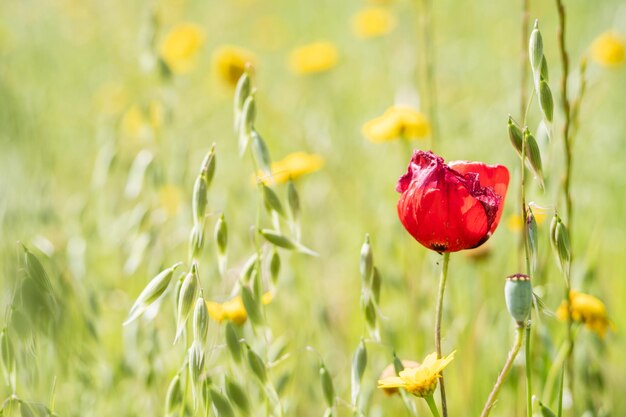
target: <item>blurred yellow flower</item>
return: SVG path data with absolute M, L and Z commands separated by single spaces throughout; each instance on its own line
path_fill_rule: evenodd
M 386 110 L 383 115 L 371 120 L 363 125 L 362 132 L 366 138 L 375 143 L 393 140 L 399 138 L 403 138 L 409 140 L 423 138 L 429 135 L 430 131 L 430 125 L 428 119 L 420 112 L 410 107 L 401 105 L 395 105 Z
M 370 38 L 384 35 L 390 32 L 395 28 L 396 22 L 394 15 L 387 9 L 383 7 L 367 7 L 355 14 L 352 19 L 352 29 L 355 35 L 360 38 Z
M 121 83 L 110 82 L 102 85 L 96 92 L 94 95 L 94 99 L 97 110 L 101 113 L 108 116 L 118 114 L 127 106 L 129 98 L 127 91 Z
M 210 317 L 214 320 L 220 323 L 226 320 L 233 322 L 234 324 L 241 325 L 245 323 L 247 319 L 247 314 L 241 296 L 237 296 L 229 300 L 221 303 L 210 301 L 206 302 L 208 312 Z M 267 292 L 262 295 L 261 302 L 265 305 L 269 304 L 273 298 L 273 293 Z
M 177 73 L 185 73 L 190 71 L 193 67 L 195 58 L 199 49 L 202 45 L 204 40 L 204 33 L 200 27 L 194 24 L 184 23 L 176 26 L 170 30 L 161 43 L 160 48 L 160 56 L 172 72 Z
M 213 55 L 213 65 L 220 80 L 234 88 L 245 69 L 247 64 L 254 66 L 255 64 L 256 58 L 252 52 L 240 47 L 229 45 L 224 45 L 216 50 Z
M 601 65 L 608 67 L 618 66 L 624 62 L 626 45 L 626 40 L 620 35 L 615 32 L 609 31 L 602 34 L 597 38 L 594 41 L 591 46 L 591 55 L 594 60 Z
M 447 356 L 437 360 L 437 355 L 433 352 L 426 357 L 421 365 L 410 368 L 406 368 L 398 374 L 400 376 L 393 376 L 378 380 L 378 388 L 384 389 L 403 388 L 408 392 L 419 397 L 427 397 L 433 394 L 436 388 L 438 380 L 442 370 L 454 359 L 454 352 Z
M 321 41 L 298 47 L 292 50 L 289 59 L 289 66 L 292 71 L 297 74 L 304 75 L 322 72 L 326 71 L 336 66 L 338 59 L 338 51 L 334 43 Z
M 591 295 L 572 290 L 570 292 L 571 314 L 573 320 L 582 323 L 590 330 L 598 334 L 600 337 L 604 337 L 608 329 L 614 329 L 614 324 L 608 318 L 605 305 L 601 300 Z M 556 312 L 558 318 L 563 321 L 567 320 L 567 305 L 564 300 Z
M 159 196 L 160 203 L 163 208 L 168 215 L 172 216 L 176 215 L 179 209 L 182 199 L 182 195 L 181 190 L 177 187 L 170 184 L 166 184 L 160 188 L 158 192 Z
M 507 228 L 512 232 L 518 232 L 522 231 L 524 223 L 521 215 L 515 213 L 511 214 L 507 217 L 506 224 Z M 536 210 L 532 213 L 534 214 L 537 225 L 540 225 L 544 223 L 548 216 L 548 212 Z
M 271 166 L 273 181 L 278 184 L 286 183 L 290 179 L 295 179 L 304 175 L 317 171 L 323 167 L 324 161 L 320 155 L 301 152 L 296 152 L 289 154 L 281 160 L 274 162 Z M 265 178 L 265 174 L 261 171 L 257 171 L 257 178 L 261 181 L 265 183 L 269 182 L 269 178 Z
M 135 104 L 129 107 L 122 117 L 121 124 L 122 133 L 126 136 L 137 138 L 144 138 L 150 135 L 161 127 L 163 123 L 164 111 L 162 103 L 156 100 L 151 100 L 145 107 Z

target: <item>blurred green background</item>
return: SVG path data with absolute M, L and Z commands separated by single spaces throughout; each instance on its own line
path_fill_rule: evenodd
M 424 101 L 419 3 L 405 0 L 383 2 L 398 22 L 390 33 L 373 39 L 358 39 L 351 30 L 351 17 L 369 3 L 358 1 L 231 0 L 227 1 L 5 0 L 0 5 L 0 246 L 2 305 L 7 311 L 21 268 L 21 240 L 42 259 L 62 304 L 62 320 L 45 327 L 27 319 L 16 344 L 19 353 L 17 394 L 22 398 L 49 403 L 54 379 L 57 413 L 62 416 L 161 415 L 166 387 L 178 368 L 185 348 L 172 345 L 175 323 L 170 296 L 154 321 L 123 328 L 121 324 L 138 293 L 158 271 L 186 257 L 191 218 L 191 192 L 199 164 L 212 143 L 217 143 L 218 167 L 210 194 L 210 211 L 225 213 L 230 228 L 229 273 L 223 280 L 218 277 L 213 244 L 207 243 L 204 274 L 206 299 L 225 300 L 252 248 L 248 231 L 255 221 L 257 196 L 248 159 L 240 159 L 233 130 L 232 89 L 216 75 L 211 54 L 221 45 L 237 45 L 254 52 L 258 106 L 257 126 L 276 161 L 295 150 L 319 154 L 326 160 L 323 169 L 299 180 L 304 243 L 320 253 L 319 259 L 285 253 L 279 289 L 267 312 L 273 335 L 285 338 L 290 357 L 273 371 L 273 376 L 289 375 L 282 397 L 290 415 L 312 416 L 324 413 L 317 372 L 318 358 L 305 349 L 308 344 L 321 353 L 333 377 L 338 395 L 349 400 L 351 356 L 366 328 L 360 309 L 359 250 L 366 232 L 371 235 L 376 263 L 383 277 L 381 345 L 372 344 L 363 388 L 368 392 L 368 415 L 403 415 L 402 402 L 374 390 L 379 373 L 391 359 L 392 346 L 402 358 L 419 360 L 434 350 L 432 328 L 440 256 L 423 248 L 405 232 L 397 219 L 395 183 L 407 167 L 411 147 L 428 149 L 430 141 L 373 143 L 362 137 L 361 126 L 399 100 L 418 106 Z M 520 271 L 518 251 L 519 231 L 506 226 L 510 215 L 519 211 L 519 161 L 506 136 L 507 115 L 519 116 L 521 1 L 439 1 L 433 3 L 433 51 L 438 99 L 439 142 L 433 145 L 446 160 L 467 159 L 507 165 L 513 175 L 500 228 L 488 242 L 489 256 L 481 262 L 462 253 L 453 254 L 444 317 L 444 352 L 457 349 L 456 360 L 445 370 L 451 416 L 479 414 L 512 342 L 513 326 L 502 297 L 505 276 Z M 626 389 L 624 278 L 626 179 L 623 169 L 626 122 L 626 71 L 623 66 L 607 69 L 590 60 L 574 151 L 573 194 L 574 287 L 602 298 L 617 329 L 602 340 L 584 328 L 578 334 L 576 403 L 593 415 L 624 415 Z M 567 44 L 571 59 L 570 95 L 577 94 L 579 60 L 599 34 L 611 29 L 626 31 L 626 5 L 618 0 L 598 2 L 568 0 Z M 149 64 L 149 53 L 173 26 L 187 21 L 201 27 L 205 37 L 191 72 L 167 78 Z M 561 111 L 557 104 L 552 140 L 541 143 L 547 180 L 545 193 L 532 184 L 528 198 L 541 206 L 563 210 L 557 191 L 562 174 Z M 333 42 L 339 50 L 337 65 L 324 73 L 303 76 L 291 72 L 286 62 L 293 47 L 321 40 Z M 549 363 L 564 336 L 563 323 L 542 315 L 533 340 L 536 393 L 540 394 Z M 534 283 L 551 311 L 560 305 L 563 283 L 549 247 L 546 222 L 540 225 L 540 267 Z M 561 69 L 556 42 L 557 14 L 553 3 L 531 1 L 530 19 L 539 18 L 556 103 Z M 522 416 L 524 408 L 523 366 L 515 367 L 492 415 Z M 144 148 L 153 158 L 136 193 L 127 186 L 134 158 Z M 209 365 L 209 373 L 223 373 L 224 354 L 217 352 Z M 214 343 L 223 343 L 223 325 L 209 329 Z M 528 117 L 533 130 L 541 119 L 535 103 Z M 0 397 L 9 397 L 11 389 L 3 382 Z M 158 122 L 149 121 L 155 105 Z M 338 407 L 339 415 L 349 415 L 349 409 Z M 420 415 L 428 414 L 420 401 Z

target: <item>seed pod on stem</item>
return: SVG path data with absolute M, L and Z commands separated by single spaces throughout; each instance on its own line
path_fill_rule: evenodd
M 505 299 L 508 310 L 511 316 L 516 322 L 518 326 L 523 327 L 530 313 L 532 306 L 532 288 L 530 278 L 529 276 L 522 274 L 515 274 L 506 278 L 505 289 Z
M 191 270 L 186 276 L 182 283 L 178 297 L 177 320 L 177 330 L 174 342 L 175 344 L 184 330 L 188 318 L 193 306 L 194 301 L 196 300 L 199 286 L 199 280 L 197 268 L 197 264 L 193 262 Z

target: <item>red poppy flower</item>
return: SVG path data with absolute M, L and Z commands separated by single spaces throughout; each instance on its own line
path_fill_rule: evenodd
M 445 165 L 444 159 L 431 152 L 416 150 L 413 155 L 407 171 L 398 181 L 396 189 L 401 195 L 397 208 L 400 220 L 409 233 L 420 243 L 430 249 L 440 252 L 451 252 L 478 247 L 487 240 L 496 229 L 502 214 L 509 178 L 508 168 L 501 165 L 488 165 L 478 162 L 457 161 Z

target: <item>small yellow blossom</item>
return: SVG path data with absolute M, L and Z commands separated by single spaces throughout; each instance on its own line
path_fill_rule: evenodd
M 394 363 L 392 363 L 385 367 L 381 374 L 379 378 L 381 380 L 396 376 L 396 373 Z M 417 368 L 420 364 L 414 361 L 408 360 L 402 360 L 401 362 L 404 368 Z M 382 388 L 386 395 L 392 395 L 398 392 L 398 389 L 395 387 L 391 388 Z
M 298 47 L 292 50 L 289 59 L 289 66 L 292 71 L 297 74 L 302 75 L 324 72 L 336 66 L 338 59 L 338 51 L 335 45 L 330 42 L 321 41 Z
M 161 187 L 158 192 L 159 196 L 160 203 L 163 208 L 168 215 L 172 216 L 176 215 L 180 207 L 182 199 L 182 195 L 181 191 L 178 187 L 168 184 Z
M 194 24 L 186 23 L 175 26 L 170 31 L 163 40 L 160 46 L 160 55 L 163 60 L 171 71 L 175 73 L 188 73 L 193 67 L 195 58 L 204 40 L 204 35 L 202 29 Z
M 352 19 L 352 29 L 355 35 L 360 38 L 370 38 L 384 35 L 390 32 L 395 28 L 396 22 L 394 15 L 386 8 L 382 7 L 367 7 L 358 12 Z
M 324 160 L 320 155 L 301 152 L 296 152 L 288 155 L 281 160 L 272 163 L 271 167 L 273 180 L 278 184 L 286 183 L 290 179 L 295 179 L 307 174 L 320 170 L 324 164 Z M 256 183 L 257 178 L 264 183 L 269 182 L 269 178 L 266 178 L 264 172 L 258 171 L 254 182 Z
M 163 123 L 164 111 L 162 103 L 156 100 L 151 100 L 146 106 L 142 106 L 135 104 L 129 107 L 122 117 L 121 126 L 123 134 L 129 137 L 136 138 L 144 138 L 150 135 L 161 127 Z
M 111 82 L 103 85 L 95 92 L 94 97 L 95 106 L 99 112 L 107 116 L 115 115 L 120 113 L 127 106 L 129 99 L 128 93 L 122 84 Z
M 608 329 L 614 329 L 614 324 L 608 318 L 605 305 L 601 300 L 591 295 L 572 290 L 570 293 L 571 312 L 572 320 L 582 323 L 590 330 L 596 332 L 600 337 L 604 337 Z M 558 318 L 563 321 L 567 320 L 567 304 L 563 301 L 556 313 Z
M 428 119 L 420 112 L 408 106 L 395 105 L 386 110 L 383 115 L 365 123 L 362 129 L 362 133 L 366 138 L 375 143 L 394 140 L 398 138 L 411 139 L 416 139 L 423 138 L 429 135 L 430 131 L 430 125 Z
M 252 52 L 240 47 L 228 45 L 224 45 L 216 50 L 213 55 L 213 63 L 216 73 L 220 80 L 234 88 L 236 85 L 239 79 L 246 69 L 246 65 L 254 66 L 255 64 L 256 58 Z
M 233 322 L 234 324 L 241 325 L 245 323 L 247 319 L 247 313 L 241 296 L 237 296 L 229 300 L 221 303 L 210 301 L 206 302 L 208 312 L 210 317 L 214 320 L 221 323 L 226 320 Z M 265 305 L 269 304 L 273 298 L 273 293 L 267 292 L 262 295 L 261 302 Z
M 437 355 L 433 352 L 426 357 L 421 365 L 410 368 L 406 368 L 397 375 L 378 380 L 378 388 L 384 389 L 399 388 L 403 388 L 408 392 L 418 397 L 427 397 L 433 394 L 436 388 L 438 380 L 442 370 L 454 359 L 454 352 L 447 356 L 437 360 Z
M 610 31 L 602 34 L 591 44 L 591 55 L 594 60 L 602 66 L 611 67 L 617 66 L 623 63 L 625 58 L 626 40 L 620 35 L 615 32 Z

